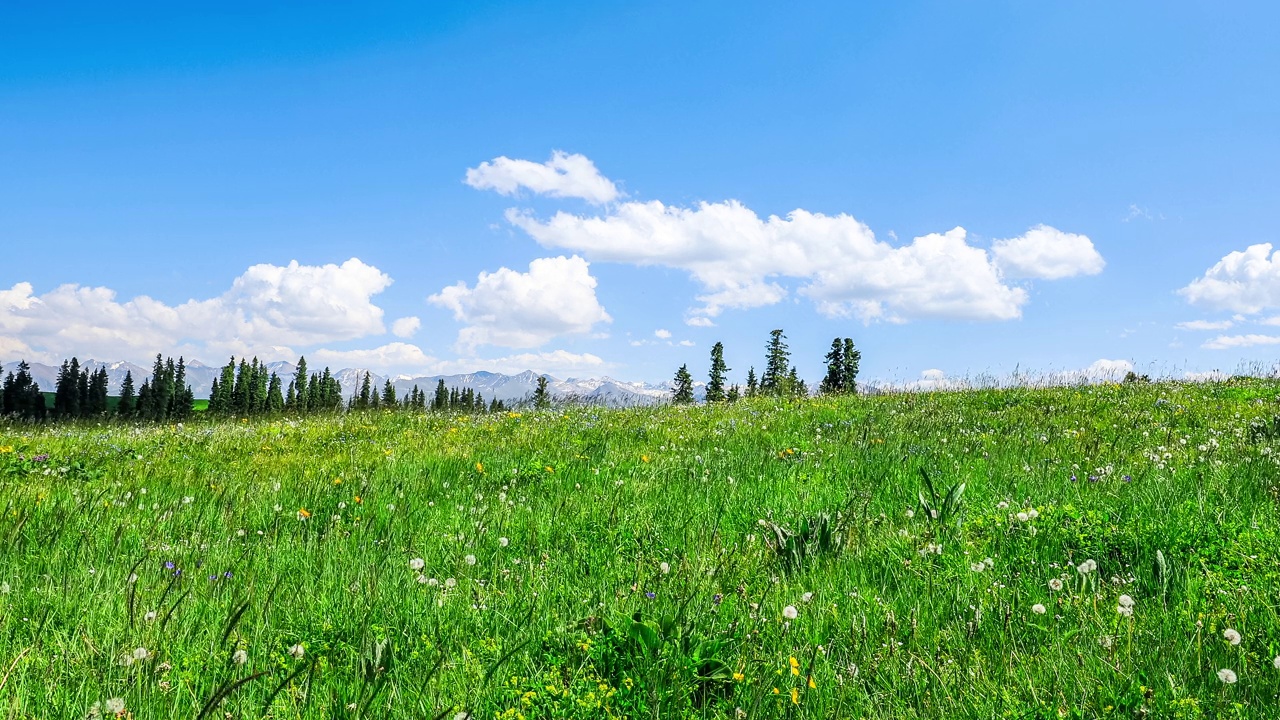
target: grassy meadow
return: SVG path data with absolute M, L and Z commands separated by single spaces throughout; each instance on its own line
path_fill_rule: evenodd
M 1147 384 L 968 391 L 617 410 L 585 408 L 468 416 L 392 412 L 180 425 L 0 425 L 0 718 L 1045 718 L 1275 718 L 1280 702 L 1280 383 L 1246 379 L 1214 384 Z

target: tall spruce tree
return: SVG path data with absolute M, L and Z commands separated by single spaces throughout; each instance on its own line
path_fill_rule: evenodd
M 675 404 L 690 404 L 694 402 L 692 382 L 692 377 L 687 368 L 687 364 L 682 364 L 676 372 L 674 379 L 672 402 Z
M 533 397 L 533 403 L 535 407 L 540 409 L 548 407 L 550 403 L 550 397 L 548 389 L 548 378 L 544 375 L 540 375 L 537 379 Z
M 135 412 L 135 402 L 136 400 L 134 382 L 131 371 L 127 370 L 121 386 L 120 394 L 117 405 L 116 411 L 119 416 L 123 418 L 128 418 L 133 416 Z
M 857 392 L 857 384 L 856 379 L 858 374 L 861 354 L 856 348 L 852 338 L 844 338 L 843 345 L 843 370 L 842 377 L 844 382 L 843 391 L 852 394 Z
M 830 351 L 823 357 L 826 363 L 827 371 L 819 387 L 820 391 L 825 394 L 834 394 L 844 392 L 845 385 L 844 376 L 845 371 L 843 341 L 838 337 L 832 340 Z
M 382 405 L 390 407 L 395 405 L 397 401 L 395 388 L 390 379 L 386 379 L 384 385 L 382 392 Z
M 767 344 L 766 365 L 760 380 L 760 393 L 768 395 L 777 395 L 785 393 L 789 390 L 787 380 L 790 355 L 788 347 L 785 341 L 786 337 L 782 329 L 775 329 L 770 332 L 770 339 Z
M 273 371 L 270 376 L 267 397 L 267 412 L 274 415 L 283 411 L 285 406 L 284 397 L 281 390 L 282 379 Z
M 293 382 L 294 390 L 297 400 L 297 407 L 289 407 L 290 412 L 306 412 L 305 402 L 308 397 L 308 384 L 307 365 L 305 356 L 300 356 L 297 364 Z
M 432 409 L 436 411 L 443 411 L 448 408 L 449 392 L 447 387 L 443 378 L 438 380 L 432 404 Z
M 754 366 L 749 368 L 746 383 L 745 395 L 749 398 L 754 397 L 758 394 L 759 389 L 756 375 L 754 370 Z
M 724 360 L 723 354 L 724 348 L 722 342 L 716 342 L 711 349 L 711 362 L 708 383 L 706 387 L 706 402 L 710 403 L 723 401 L 725 397 L 725 379 L 729 369 Z

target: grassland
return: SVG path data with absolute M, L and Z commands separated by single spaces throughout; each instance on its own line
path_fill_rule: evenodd
M 596 718 L 604 717 L 827 718 L 1277 717 L 1280 696 L 1280 385 L 1260 379 L 1220 383 L 1020 389 L 624 410 L 582 408 L 485 416 L 355 413 L 314 419 L 172 425 L 0 426 L 0 717 L 273 718 Z

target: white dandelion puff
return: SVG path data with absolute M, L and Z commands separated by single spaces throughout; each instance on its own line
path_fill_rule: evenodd
M 789 620 L 794 620 L 798 618 L 798 610 L 794 605 L 789 605 L 784 608 L 782 613 L 783 617 Z
M 302 659 L 305 654 L 305 647 L 301 644 L 294 644 L 288 650 L 289 654 L 296 659 Z
M 414 571 L 418 571 L 422 569 L 425 565 L 425 561 L 421 558 L 414 558 L 409 561 L 409 568 Z
M 1047 608 L 1043 604 L 1037 603 L 1032 606 L 1032 610 L 1035 614 L 1042 615 L 1047 612 Z
M 1236 673 L 1232 670 L 1224 667 L 1217 672 L 1217 676 L 1220 681 L 1225 684 L 1233 684 L 1237 682 L 1238 678 Z
M 233 654 L 232 659 L 234 664 L 242 666 L 242 665 L 246 664 L 248 658 L 246 650 L 238 649 Z
M 1048 585 L 1049 589 L 1053 591 L 1059 591 L 1063 588 L 1063 583 L 1061 579 L 1057 578 L 1049 579 Z
M 1228 628 L 1223 631 L 1223 637 L 1233 646 L 1237 646 L 1241 643 L 1242 637 L 1240 633 L 1234 629 Z

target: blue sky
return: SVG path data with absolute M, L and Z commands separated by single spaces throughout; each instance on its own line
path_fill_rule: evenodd
M 991 374 L 1125 368 L 1176 376 L 1275 361 L 1280 347 L 1280 260 L 1261 244 L 1280 245 L 1273 213 L 1280 195 L 1280 46 L 1269 33 L 1280 21 L 1275 4 L 1127 3 L 779 3 L 513 3 L 213 4 L 121 3 L 10 4 L 0 11 L 0 315 L 0 360 L 145 359 L 163 351 L 221 364 L 230 353 L 414 374 L 490 369 L 662 380 L 683 362 L 703 375 L 712 343 L 723 340 L 734 380 L 761 363 L 769 329 L 784 327 L 802 376 L 816 382 L 831 337 L 851 336 L 863 352 L 862 379 L 909 381 Z

